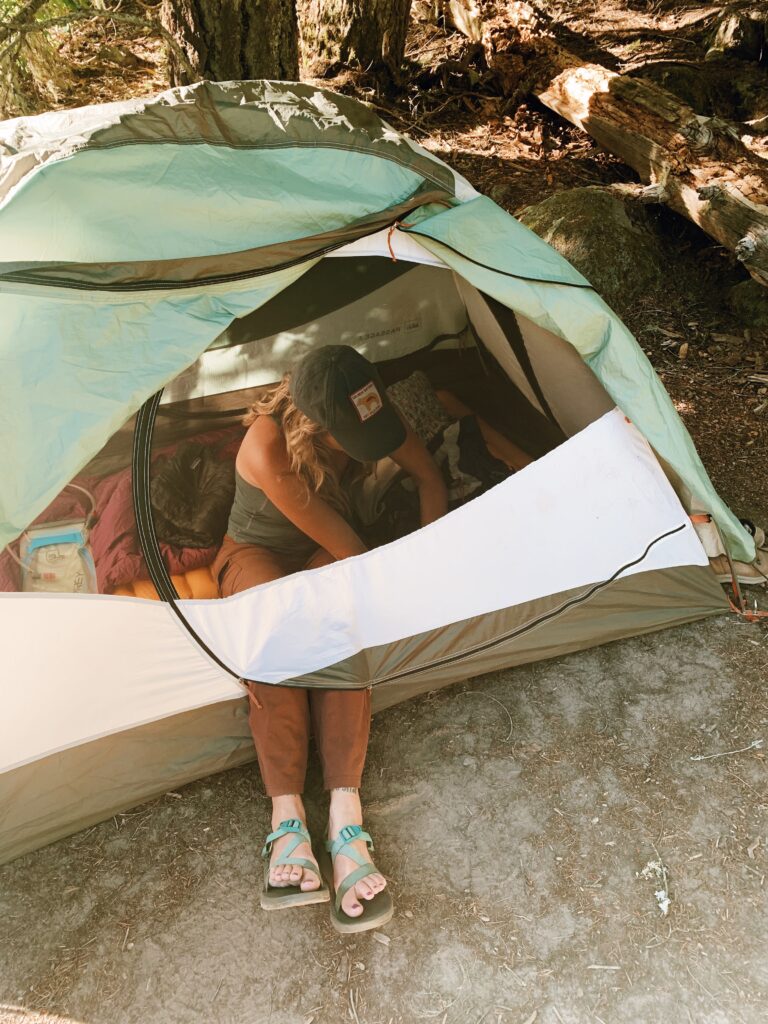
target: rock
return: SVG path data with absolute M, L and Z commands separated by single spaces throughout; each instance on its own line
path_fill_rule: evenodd
M 496 184 L 489 189 L 489 197 L 498 205 L 505 207 L 512 199 L 515 191 L 511 185 L 501 184 Z
M 654 231 L 648 207 L 639 203 L 625 190 L 615 187 L 586 186 L 558 193 L 537 204 L 517 212 L 517 218 L 560 252 L 585 276 L 610 306 L 621 315 L 639 298 L 661 285 L 670 262 L 666 241 Z
M 727 296 L 728 304 L 739 320 L 747 326 L 760 329 L 768 329 L 768 289 L 750 279 L 737 284 L 730 289 Z

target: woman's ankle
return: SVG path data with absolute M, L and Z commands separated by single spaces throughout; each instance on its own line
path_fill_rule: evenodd
M 305 822 L 305 811 L 302 798 L 300 794 L 289 794 L 272 797 L 272 821 L 273 827 L 276 827 L 279 823 L 288 819 L 297 818 Z
M 353 787 L 340 787 L 331 789 L 330 794 L 329 821 L 329 833 L 333 834 L 346 825 L 360 823 L 362 822 L 362 811 L 359 790 Z

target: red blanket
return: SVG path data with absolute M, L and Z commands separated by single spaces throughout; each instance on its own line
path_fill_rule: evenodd
M 95 562 L 99 591 L 105 594 L 119 585 L 150 577 L 139 547 L 134 516 L 131 483 L 131 467 L 103 478 L 78 477 L 72 482 L 84 487 L 95 497 L 97 519 L 90 533 L 90 544 Z M 160 549 L 169 574 L 178 574 L 208 565 L 214 560 L 218 548 L 176 548 L 160 541 Z M 88 499 L 78 491 L 65 489 L 35 521 L 33 525 L 60 520 L 84 518 L 88 510 Z M 244 433 L 243 427 L 235 426 L 201 434 L 189 439 L 216 447 L 219 458 L 234 460 Z M 0 591 L 19 591 L 21 586 L 21 568 L 6 550 L 0 554 Z M 154 452 L 151 460 L 174 453 L 179 443 Z M 12 546 L 18 554 L 18 544 Z

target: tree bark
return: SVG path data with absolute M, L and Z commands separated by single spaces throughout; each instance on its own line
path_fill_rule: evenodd
M 384 69 L 392 76 L 396 76 L 403 62 L 410 15 L 411 0 L 299 0 L 302 42 L 305 62 L 316 71 L 335 64 L 355 61 L 365 68 Z
M 0 23 L 0 42 L 4 42 L 8 38 L 14 34 L 19 27 L 28 24 L 35 16 L 38 10 L 43 7 L 47 0 L 27 0 L 27 2 L 16 12 L 14 16 L 4 23 Z
M 298 30 L 295 0 L 162 0 L 161 23 L 175 38 L 188 59 L 192 73 L 180 67 L 177 59 L 171 53 L 170 66 L 172 84 L 180 85 L 203 79 L 218 81 L 264 78 L 268 79 L 295 80 L 299 78 L 298 55 Z

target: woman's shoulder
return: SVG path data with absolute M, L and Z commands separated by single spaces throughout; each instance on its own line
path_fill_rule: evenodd
M 270 416 L 260 415 L 249 427 L 239 449 L 236 464 L 237 471 L 249 482 L 260 485 L 264 477 L 277 473 L 284 473 L 288 467 L 288 456 L 283 433 L 279 424 Z

